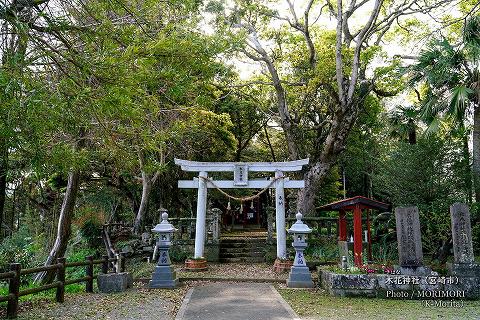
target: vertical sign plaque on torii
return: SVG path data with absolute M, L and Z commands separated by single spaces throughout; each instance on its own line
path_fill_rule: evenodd
M 246 164 L 235 164 L 234 169 L 234 186 L 244 186 L 248 185 L 248 165 Z
M 286 235 L 285 212 L 285 203 L 284 188 L 292 188 L 296 189 L 303 188 L 305 184 L 303 180 L 290 180 L 284 174 L 284 172 L 291 172 L 300 171 L 302 167 L 308 164 L 309 159 L 305 159 L 283 162 L 245 162 L 241 163 L 227 162 L 199 162 L 180 159 L 175 159 L 175 164 L 180 165 L 182 170 L 189 172 L 198 172 L 198 177 L 191 180 L 178 180 L 178 188 L 198 188 L 197 203 L 194 258 L 204 257 L 205 224 L 207 201 L 207 192 L 208 188 L 230 189 L 240 188 L 259 189 L 274 188 L 276 200 L 276 227 L 277 249 L 277 257 L 281 259 L 286 259 Z M 234 180 L 215 180 L 208 174 L 211 172 L 233 172 Z M 275 176 L 268 179 L 249 179 L 248 172 L 267 172 L 274 173 Z

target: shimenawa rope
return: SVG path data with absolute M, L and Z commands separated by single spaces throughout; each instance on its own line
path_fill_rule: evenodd
M 214 187 L 216 189 L 225 196 L 229 198 L 230 199 L 236 200 L 242 202 L 252 200 L 257 198 L 272 186 L 277 180 L 285 178 L 283 177 L 285 176 L 277 177 L 271 180 L 270 184 L 263 189 L 261 191 L 254 195 L 246 197 L 236 197 L 229 194 L 224 191 L 215 184 L 214 181 L 207 177 L 200 176 L 198 177 L 212 184 Z

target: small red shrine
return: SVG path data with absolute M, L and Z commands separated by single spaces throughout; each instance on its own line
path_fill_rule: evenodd
M 389 209 L 390 205 L 385 203 L 361 196 L 356 196 L 351 198 L 340 200 L 317 208 L 317 211 L 339 211 L 338 226 L 338 232 L 339 236 L 338 241 L 347 242 L 347 227 L 346 212 L 353 211 L 353 242 L 354 262 L 355 266 L 360 267 L 363 265 L 362 252 L 362 213 L 364 209 L 366 212 L 367 239 L 368 245 L 368 254 L 369 260 L 372 260 L 371 243 L 370 214 L 370 209 L 385 211 Z

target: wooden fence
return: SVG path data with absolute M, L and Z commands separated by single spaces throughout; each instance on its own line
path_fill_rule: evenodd
M 0 281 L 9 280 L 9 291 L 7 296 L 0 296 L 0 302 L 8 301 L 7 308 L 7 318 L 17 318 L 19 297 L 28 295 L 56 288 L 56 301 L 60 303 L 64 303 L 65 286 L 72 284 L 85 282 L 85 286 L 86 292 L 93 292 L 93 286 L 94 280 L 98 276 L 94 274 L 94 265 L 102 264 L 102 273 L 108 273 L 111 265 L 114 272 L 124 272 L 125 268 L 125 257 L 123 254 L 120 259 L 114 258 L 109 258 L 105 255 L 102 259 L 94 260 L 92 256 L 86 257 L 85 261 L 66 263 L 66 259 L 62 257 L 57 259 L 57 263 L 52 265 L 26 269 L 22 269 L 20 263 L 10 263 L 10 272 L 0 273 Z M 56 275 L 55 281 L 49 284 L 23 290 L 20 290 L 21 278 L 22 275 L 32 274 L 42 272 L 50 271 L 55 269 Z M 66 279 L 66 268 L 73 267 L 79 267 L 85 265 L 85 276 L 77 279 Z

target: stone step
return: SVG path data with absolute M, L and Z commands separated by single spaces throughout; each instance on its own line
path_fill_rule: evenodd
M 220 239 L 220 252 L 219 254 L 220 262 L 229 262 L 233 263 L 242 262 L 264 262 L 265 250 L 267 246 L 265 233 L 255 234 L 259 236 L 245 236 L 249 233 L 232 233 L 225 236 Z
M 236 239 L 230 238 L 226 238 L 224 239 L 220 239 L 219 243 L 222 245 L 239 244 L 266 244 L 266 239 L 260 238 L 234 238 Z
M 264 251 L 266 247 L 222 247 L 220 249 L 221 254 L 222 253 L 236 253 L 240 252 L 247 253 L 258 252 L 262 252 Z
M 235 253 L 220 253 L 219 256 L 221 258 L 227 258 L 246 257 L 264 257 L 266 253 L 262 252 L 237 252 Z
M 257 249 L 262 249 L 266 247 L 266 245 L 265 244 L 261 244 L 243 243 L 230 243 L 226 244 L 220 244 L 220 250 L 225 249 L 223 248 L 234 249 L 240 249 L 238 250 L 245 249 L 250 249 L 248 250 Z
M 229 245 L 223 244 L 225 245 L 220 245 L 220 250 L 233 251 L 238 251 L 245 250 L 256 251 L 265 249 L 268 246 L 264 245 L 253 245 L 249 244 L 237 245 L 233 245 L 227 244 Z
M 232 263 L 247 262 L 251 263 L 264 262 L 264 258 L 262 257 L 241 257 L 237 258 L 219 258 L 220 262 L 227 263 Z

